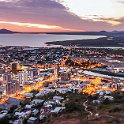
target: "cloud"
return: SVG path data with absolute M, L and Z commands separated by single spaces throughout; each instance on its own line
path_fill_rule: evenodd
M 120 18 L 105 18 L 104 16 L 100 15 L 88 15 L 84 17 L 81 18 L 88 20 L 91 20 L 97 22 L 104 22 L 110 24 L 112 25 L 110 26 L 116 26 L 121 24 Z
M 118 3 L 120 3 L 124 4 L 124 0 L 119 0 Z
M 88 30 L 112 30 L 112 27 L 110 23 L 109 23 L 103 18 L 100 20 L 95 21 L 90 19 L 91 20 L 80 17 L 69 11 L 69 9 L 62 4 L 60 0 L 5 0 L 0 1 L 0 21 L 7 22 L 15 22 L 23 24 L 27 23 L 27 24 L 31 24 L 46 25 L 62 27 L 57 29 L 59 30 L 57 31 L 61 30 L 61 28 L 67 30 L 75 30 L 79 31 Z M 26 26 L 28 25 L 24 25 Z M 2 27 L 1 25 L 0 27 Z M 50 27 L 49 29 L 51 29 Z M 104 21 L 101 21 L 102 20 Z

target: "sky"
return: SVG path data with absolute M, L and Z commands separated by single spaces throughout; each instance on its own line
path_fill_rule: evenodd
M 0 29 L 4 28 L 15 31 L 26 32 L 53 32 L 57 31 L 59 32 L 64 31 L 68 32 L 73 31 L 101 31 L 105 30 L 107 31 L 120 30 L 124 30 L 124 0 L 0 0 Z

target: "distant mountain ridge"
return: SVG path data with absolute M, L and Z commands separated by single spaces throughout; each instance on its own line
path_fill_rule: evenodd
M 56 34 L 61 35 L 97 35 L 112 36 L 119 36 L 124 35 L 124 31 L 110 31 L 112 32 L 105 31 L 101 31 L 95 32 L 97 31 L 87 32 L 17 32 L 6 29 L 0 29 L 0 34 L 9 34 L 18 33 L 22 33 L 29 34 L 27 33 L 32 34 L 36 34 L 43 33 L 50 34 L 54 34 L 58 35 Z
M 58 34 L 63 35 L 61 34 L 74 35 L 98 35 L 111 36 L 119 36 L 124 35 L 124 31 L 113 31 L 109 32 L 105 31 L 98 31 L 100 32 L 93 31 L 95 32 L 91 31 L 93 32 L 49 32 L 46 34 Z
M 0 29 L 0 34 L 10 34 L 17 33 L 6 29 Z

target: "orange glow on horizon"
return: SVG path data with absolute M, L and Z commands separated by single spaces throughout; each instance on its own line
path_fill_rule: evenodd
M 63 27 L 50 25 L 42 24 L 37 24 L 31 23 L 17 22 L 12 22 L 0 21 L 0 24 L 9 24 L 23 27 L 30 27 L 28 28 L 33 27 L 39 28 L 52 29 L 61 29 Z
M 0 27 L 1 29 L 4 28 L 15 31 L 24 32 L 40 32 L 45 31 L 43 32 L 48 31 L 52 31 L 50 30 L 55 31 L 78 31 L 76 32 L 81 31 L 85 31 L 83 30 L 73 29 L 69 28 L 65 28 L 60 26 L 54 25 L 39 24 L 31 23 L 17 22 L 7 21 L 0 21 Z

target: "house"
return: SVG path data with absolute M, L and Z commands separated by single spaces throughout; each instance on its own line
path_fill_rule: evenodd
M 28 118 L 31 114 L 31 110 L 29 110 L 25 112 L 25 118 Z
M 58 91 L 60 93 L 64 94 L 72 90 L 68 88 L 57 88 L 56 91 Z
M 105 90 L 105 94 L 108 95 L 112 94 L 111 93 L 111 91 Z
M 35 109 L 32 111 L 32 113 L 35 117 L 39 112 L 39 110 Z
M 72 90 L 70 91 L 74 91 L 72 92 L 75 93 L 82 91 L 82 88 L 78 88 L 73 86 L 74 87 L 68 87 Z
M 99 100 L 93 100 L 93 102 L 92 100 L 93 104 L 100 104 L 102 102 Z
M 35 97 L 42 97 L 44 95 L 40 92 L 36 94 Z
M 3 119 L 7 114 L 8 113 L 0 113 L 0 119 Z
M 49 104 L 43 106 L 47 108 L 52 108 L 53 105 Z
M 23 124 L 23 123 L 22 119 L 20 119 L 13 121 L 12 124 Z
M 21 119 L 25 118 L 25 112 L 15 112 L 14 116 L 19 118 L 23 118 Z
M 44 107 L 48 107 L 47 108 L 54 106 L 52 105 L 56 105 L 56 102 L 52 100 L 51 100 L 44 102 Z
M 27 124 L 35 124 L 36 123 L 38 119 L 35 117 L 30 117 L 27 122 Z
M 57 107 L 49 112 L 57 114 L 66 108 L 64 107 Z
M 40 99 L 39 99 L 35 99 L 30 103 L 34 105 L 41 104 L 45 101 Z
M 52 93 L 56 91 L 54 90 L 43 90 L 43 91 L 35 95 L 37 97 L 41 97 L 49 93 Z
M 113 101 L 114 99 L 114 97 L 112 96 L 106 96 L 108 95 L 104 96 L 104 99 L 109 99 L 107 100 Z
M 124 88 L 123 88 L 120 90 L 124 92 Z
M 41 114 L 39 118 L 41 120 L 42 120 L 47 117 L 45 114 Z
M 33 93 L 26 93 L 25 96 L 27 98 L 32 98 L 33 97 Z
M 60 101 L 64 99 L 63 97 L 59 96 L 55 96 L 54 95 L 53 100 L 59 100 Z
M 57 104 L 61 104 L 61 101 L 65 99 L 64 98 L 60 96 L 54 96 L 53 99 Z
M 26 104 L 25 109 L 31 109 L 32 107 L 32 105 L 27 105 Z

